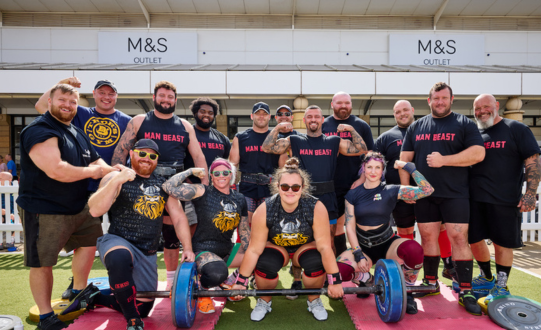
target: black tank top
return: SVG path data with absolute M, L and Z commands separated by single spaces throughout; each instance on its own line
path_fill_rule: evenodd
M 123 184 L 119 194 L 109 211 L 110 226 L 108 232 L 115 235 L 122 237 L 131 243 L 139 249 L 146 255 L 151 255 L 156 253 L 158 247 L 162 225 L 162 216 L 168 196 L 161 188 L 166 179 L 153 174 L 148 178 L 143 178 L 137 175 L 133 181 L 129 181 Z
M 279 155 L 269 154 L 261 151 L 261 146 L 270 131 L 263 133 L 256 133 L 253 129 L 249 129 L 236 135 L 239 145 L 239 156 L 240 154 L 239 170 L 243 173 L 260 173 L 268 175 L 271 175 L 278 166 Z M 271 196 L 270 191 L 267 185 L 260 185 L 244 182 L 239 183 L 239 191 L 247 197 L 257 199 Z
M 332 181 L 334 178 L 337 164 L 340 140 L 339 136 L 326 136 L 322 134 L 320 137 L 309 137 L 305 135 L 290 135 L 292 155 L 300 159 L 300 167 L 304 169 L 310 174 L 312 182 L 321 182 Z M 330 221 L 338 217 L 338 209 L 335 191 L 329 193 L 321 194 L 313 193 L 324 205 L 327 209 Z
M 137 140 L 144 139 L 150 139 L 156 142 L 159 148 L 160 154 L 157 162 L 161 165 L 181 165 L 183 164 L 189 142 L 189 134 L 185 129 L 184 125 L 179 117 L 175 115 L 169 119 L 159 119 L 154 114 L 155 110 L 146 114 L 146 116 L 140 127 L 136 136 Z
M 313 224 L 314 210 L 317 200 L 314 196 L 301 197 L 297 208 L 291 213 L 286 212 L 281 205 L 281 200 L 279 194 L 276 194 L 265 201 L 267 210 L 266 215 L 266 224 L 269 230 L 268 241 L 278 246 L 282 246 L 286 249 L 288 253 L 294 253 L 300 246 L 314 241 L 313 232 L 312 228 Z

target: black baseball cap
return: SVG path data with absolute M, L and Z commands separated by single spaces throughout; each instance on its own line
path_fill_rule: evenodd
M 144 149 L 146 148 L 154 150 L 158 155 L 160 155 L 158 146 L 153 140 L 149 139 L 141 139 L 136 142 L 133 149 Z
M 266 103 L 262 102 L 259 102 L 254 105 L 252 110 L 252 114 L 257 112 L 259 110 L 263 110 L 269 114 L 270 114 L 270 109 L 268 105 Z
M 285 105 L 282 105 L 278 107 L 276 111 L 277 114 L 281 109 L 285 109 L 290 113 L 292 113 L 292 111 L 289 106 Z
M 94 88 L 94 90 L 96 90 L 101 87 L 106 85 L 110 87 L 116 92 L 117 92 L 117 89 L 115 85 L 111 81 L 107 80 L 101 80 L 97 82 Z

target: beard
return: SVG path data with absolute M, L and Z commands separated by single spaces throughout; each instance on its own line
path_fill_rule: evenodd
M 64 123 L 69 122 L 73 121 L 72 120 L 75 116 L 77 112 L 76 110 L 69 113 L 65 113 L 59 109 L 61 108 L 52 104 L 50 114 L 58 120 Z
M 158 104 L 155 100 L 154 102 L 154 106 L 155 110 L 163 114 L 170 114 L 174 112 L 176 107 L 176 104 L 173 104 L 168 107 L 169 108 L 165 108 L 160 104 Z
M 312 133 L 316 133 L 320 130 L 321 126 L 320 125 L 316 123 L 315 129 L 312 129 L 312 124 L 315 124 L 313 123 L 309 123 L 306 127 L 308 131 Z
M 214 120 L 207 122 L 205 122 L 198 117 L 199 116 L 194 116 L 197 126 L 198 126 L 204 129 L 207 129 L 211 127 L 214 121 Z
M 484 122 L 483 122 L 476 117 L 475 116 L 475 120 L 479 129 L 487 129 L 493 126 L 494 124 L 495 115 L 496 114 L 492 113 L 489 119 L 488 119 Z
M 342 107 L 341 108 L 335 109 L 333 107 L 334 115 L 341 120 L 343 120 L 347 119 L 350 115 L 352 111 L 352 109 L 349 109 Z M 344 110 L 346 111 L 343 111 Z
M 147 176 L 151 174 L 155 169 L 157 166 L 157 162 L 156 164 L 152 164 L 151 162 L 146 162 L 152 166 L 148 167 L 142 167 L 142 163 L 145 163 L 142 160 L 136 161 L 132 158 L 131 161 L 131 165 L 133 169 L 138 175 L 143 176 Z
M 431 107 L 431 113 L 434 117 L 438 118 L 442 118 L 445 117 L 451 113 L 451 105 L 448 106 L 450 107 L 445 108 L 445 110 L 441 113 L 438 112 Z

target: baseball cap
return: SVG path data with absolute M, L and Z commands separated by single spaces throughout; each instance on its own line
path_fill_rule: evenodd
M 133 149 L 144 149 L 146 148 L 154 150 L 158 155 L 160 155 L 158 146 L 153 140 L 149 139 L 141 139 L 136 142 Z
M 289 112 L 292 113 L 292 111 L 289 106 L 285 105 L 282 105 L 278 107 L 276 111 L 277 114 L 281 109 L 285 109 Z
M 101 80 L 97 82 L 94 88 L 94 90 L 96 90 L 101 87 L 105 85 L 110 86 L 116 93 L 117 91 L 117 89 L 115 85 L 111 81 L 107 80 Z
M 269 114 L 270 114 L 270 109 L 268 105 L 266 103 L 262 102 L 259 102 L 254 105 L 252 110 L 252 114 L 257 112 L 259 110 L 263 110 Z

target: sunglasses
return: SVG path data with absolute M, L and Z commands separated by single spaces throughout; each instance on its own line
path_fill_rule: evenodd
M 291 113 L 289 112 L 279 112 L 275 115 L 280 117 L 283 116 L 290 117 L 291 115 Z
M 295 184 L 291 186 L 287 184 L 281 184 L 280 187 L 282 191 L 286 192 L 290 189 L 294 192 L 298 192 L 301 188 L 303 186 L 296 184 Z
M 139 155 L 139 157 L 144 158 L 148 156 L 149 159 L 152 160 L 156 160 L 158 159 L 158 155 L 157 154 L 149 153 L 147 152 L 134 149 L 133 151 Z
M 223 170 L 225 171 L 213 171 L 212 174 L 213 176 L 218 177 L 220 176 L 220 174 L 225 177 L 230 175 L 231 173 L 231 171 L 227 170 Z

